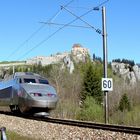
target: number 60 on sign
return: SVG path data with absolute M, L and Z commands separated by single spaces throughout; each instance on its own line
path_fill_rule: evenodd
M 112 78 L 102 78 L 102 91 L 112 91 L 113 89 L 113 82 Z

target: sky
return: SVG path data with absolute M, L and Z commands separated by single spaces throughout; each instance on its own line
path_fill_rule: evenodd
M 26 60 L 33 57 L 38 56 L 49 56 L 52 54 L 67 52 L 70 52 L 73 45 L 77 43 L 90 50 L 90 55 L 96 54 L 96 56 L 103 57 L 103 49 L 102 34 L 97 33 L 94 29 L 100 29 L 102 32 L 102 6 L 105 6 L 106 10 L 107 39 L 108 61 L 111 61 L 118 58 L 123 59 L 123 58 L 136 61 L 134 63 L 140 63 L 140 26 L 140 10 L 139 6 L 140 4 L 140 0 L 75 0 L 0 0 L 0 61 L 15 61 Z M 72 23 L 69 25 L 82 26 L 82 27 L 59 26 L 45 23 L 54 23 L 65 24 Z M 85 23 L 70 13 L 71 12 L 78 16 L 82 15 L 90 10 L 90 12 L 84 16 L 82 16 L 82 20 L 87 21 Z M 99 10 L 91 10 L 96 7 L 100 5 Z M 62 5 L 66 8 L 61 8 Z M 100 4 L 104 3 L 103 5 Z

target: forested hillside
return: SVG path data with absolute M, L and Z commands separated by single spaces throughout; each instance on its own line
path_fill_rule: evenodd
M 104 102 L 103 93 L 101 90 L 101 79 L 103 75 L 103 65 L 101 61 L 96 60 L 92 61 L 88 59 L 84 62 L 74 63 L 75 68 L 73 72 L 74 73 L 70 73 L 66 66 L 64 69 L 61 64 L 53 64 L 45 66 L 40 65 L 36 65 L 20 66 L 15 67 L 15 71 L 34 72 L 39 74 L 47 78 L 51 84 L 55 87 L 59 96 L 59 102 L 57 106 L 56 110 L 53 111 L 51 115 L 55 117 L 67 118 L 85 120 L 93 121 L 98 122 L 104 122 L 104 106 L 103 108 Z M 139 119 L 140 113 L 139 114 L 140 104 L 140 96 L 139 92 L 140 87 L 140 83 L 135 84 L 135 86 L 128 85 L 122 78 L 112 72 L 111 65 L 108 65 L 108 77 L 113 78 L 114 86 L 113 91 L 108 93 L 109 109 L 109 123 L 133 125 L 140 125 Z M 4 73 L 6 74 L 12 74 L 13 69 L 12 68 Z

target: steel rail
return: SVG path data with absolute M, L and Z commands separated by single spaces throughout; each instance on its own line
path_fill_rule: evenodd
M 17 115 L 10 113 L 0 111 L 1 115 L 2 114 L 18 117 L 26 119 L 29 119 L 38 121 L 42 121 L 50 123 L 53 123 L 65 125 L 74 126 L 86 128 L 95 129 L 99 129 L 107 131 L 119 132 L 124 133 L 133 134 L 140 135 L 140 127 L 130 126 L 118 125 L 110 124 L 98 123 L 83 121 L 76 120 L 64 119 L 55 118 L 47 117 L 34 117 L 34 116 L 17 114 Z
M 58 119 L 49 118 L 45 120 L 46 119 L 42 119 L 42 121 L 44 121 L 52 123 L 56 123 L 66 125 L 68 125 L 82 127 L 86 128 L 99 129 L 110 131 L 119 132 L 125 133 L 134 134 L 140 135 L 140 127 L 127 126 L 107 124 L 99 123 L 90 122 L 80 121 L 74 120 Z

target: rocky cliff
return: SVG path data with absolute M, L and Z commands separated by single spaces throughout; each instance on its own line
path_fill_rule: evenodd
M 118 75 L 124 79 L 127 83 L 133 85 L 139 81 L 140 81 L 140 68 L 136 65 L 132 66 L 129 64 L 120 63 L 116 62 L 112 62 L 111 66 L 112 66 L 113 73 Z

